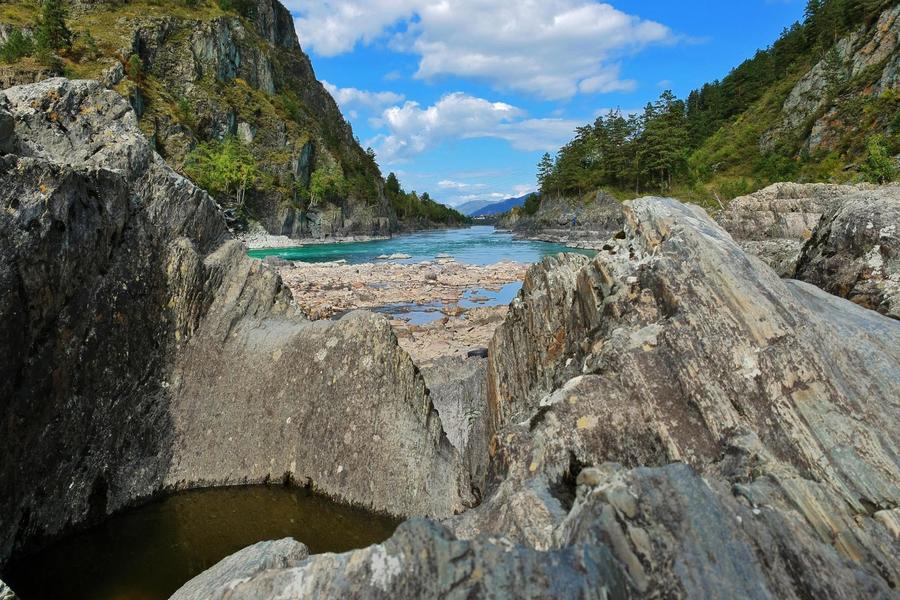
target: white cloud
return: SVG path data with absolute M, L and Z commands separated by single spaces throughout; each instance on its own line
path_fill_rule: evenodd
M 351 87 L 347 88 L 340 88 L 323 79 L 322 84 L 340 106 L 342 110 L 347 111 L 351 118 L 357 118 L 359 109 L 377 113 L 389 106 L 405 100 L 403 95 L 391 91 L 376 92 L 366 91 Z
M 287 5 L 299 14 L 295 21 L 301 43 L 319 54 L 329 56 L 351 51 L 357 43 L 370 44 L 393 33 L 390 42 L 392 49 L 411 52 L 420 57 L 416 78 L 429 79 L 449 75 L 483 80 L 500 89 L 529 93 L 547 99 L 569 98 L 578 93 L 592 94 L 634 89 L 635 82 L 621 79 L 616 58 L 654 43 L 670 43 L 676 38 L 666 26 L 625 13 L 610 5 L 592 0 L 519 0 L 514 3 L 489 0 L 290 0 Z
M 483 188 L 487 185 L 480 183 L 467 183 L 450 180 L 442 180 L 437 183 L 438 188 L 450 190 L 465 190 Z
M 403 104 L 386 109 L 373 125 L 387 129 L 386 133 L 379 134 L 368 143 L 374 146 L 381 162 L 388 164 L 399 162 L 426 151 L 448 141 L 481 138 L 493 138 L 508 141 L 513 148 L 525 151 L 554 150 L 570 138 L 578 122 L 559 118 L 537 119 L 528 119 L 520 108 L 501 102 L 494 102 L 457 92 L 446 95 L 433 105 L 424 108 L 416 102 L 408 101 Z

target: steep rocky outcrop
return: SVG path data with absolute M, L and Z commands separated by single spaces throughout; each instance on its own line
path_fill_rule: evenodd
M 489 348 L 488 389 L 488 402 L 493 406 L 491 413 L 493 430 L 499 429 L 502 422 L 513 421 L 522 410 L 530 414 L 536 401 L 559 383 L 557 364 L 562 358 L 569 337 L 567 314 L 575 299 L 575 282 L 580 271 L 589 262 L 586 257 L 574 254 L 561 254 L 543 259 L 540 269 L 530 269 L 526 275 L 522 291 L 511 304 L 506 318 L 495 333 Z M 501 371 L 491 367 L 498 360 L 504 360 L 507 368 Z
M 668 199 L 646 198 L 626 204 L 625 236 L 579 269 L 564 258 L 535 265 L 528 277 L 535 283 L 524 287 L 508 323 L 497 331 L 488 366 L 492 433 L 489 491 L 482 505 L 445 521 L 453 536 L 435 526 L 408 522 L 386 543 L 344 555 L 312 557 L 296 568 L 266 572 L 230 590 L 228 598 L 385 595 L 586 597 L 795 598 L 893 598 L 900 583 L 899 487 L 900 323 L 801 282 L 785 280 L 743 250 L 701 210 Z M 559 349 L 519 356 L 510 348 L 546 349 L 550 339 Z M 503 557 L 483 558 L 494 544 L 504 547 Z M 534 564 L 553 565 L 550 571 L 534 571 Z M 552 324 L 544 331 L 534 325 L 545 320 Z M 557 322 L 565 335 L 551 336 Z
M 0 158 L 0 286 L 0 423 L 0 562 L 72 526 L 93 521 L 163 489 L 293 479 L 350 502 L 400 515 L 451 515 L 471 501 L 463 460 L 445 436 L 422 379 L 384 319 L 367 313 L 352 314 L 339 321 L 310 323 L 302 317 L 275 271 L 246 257 L 245 249 L 229 237 L 222 215 L 208 195 L 171 170 L 151 148 L 126 100 L 95 82 L 54 79 L 11 89 L 0 94 L 0 147 L 9 152 Z
M 762 259 L 782 276 L 809 282 L 833 294 L 850 299 L 863 306 L 896 318 L 900 299 L 900 264 L 897 259 L 900 189 L 896 184 L 884 186 L 779 183 L 750 195 L 737 198 L 718 216 L 718 221 L 746 250 Z
M 566 198 L 547 195 L 541 198 L 540 206 L 535 214 L 527 215 L 520 209 L 515 209 L 500 218 L 499 225 L 514 232 L 519 237 L 566 244 L 575 247 L 593 247 L 611 237 L 621 229 L 623 217 L 621 203 L 612 196 L 602 191 L 587 198 Z
M 844 137 L 853 136 L 859 127 L 880 130 L 890 129 L 892 115 L 888 112 L 880 116 L 882 121 L 874 124 L 866 122 L 872 115 L 859 115 L 858 101 L 888 93 L 896 93 L 900 83 L 900 4 L 883 11 L 873 24 L 861 24 L 847 36 L 837 41 L 829 52 L 804 75 L 791 90 L 783 104 L 779 121 L 763 135 L 760 144 L 763 151 L 770 151 L 780 142 L 799 135 L 803 138 L 803 148 L 809 152 L 830 151 L 839 148 Z
M 157 150 L 173 168 L 185 173 L 188 153 L 200 143 L 236 136 L 245 145 L 263 174 L 245 197 L 245 205 L 240 207 L 230 193 L 216 197 L 240 224 L 245 216 L 265 227 L 269 233 L 300 237 L 320 237 L 350 234 L 388 234 L 397 221 L 383 193 L 382 177 L 373 159 L 361 148 L 330 94 L 315 77 L 311 62 L 299 45 L 290 12 L 277 0 L 253 0 L 236 4 L 242 13 L 221 10 L 220 3 L 204 1 L 191 4 L 72 0 L 70 26 L 77 33 L 89 32 L 96 41 L 96 55 L 90 55 L 77 44 L 74 55 L 66 58 L 67 70 L 102 81 L 128 99 L 138 113 L 141 128 Z M 306 192 L 315 169 L 337 169 L 349 184 L 343 193 L 311 206 Z M 39 81 L 60 74 L 26 59 L 0 69 L 2 87 Z M 38 18 L 38 7 L 28 4 L 18 11 L 23 15 L 32 10 L 32 22 Z M 0 10 L 0 34 L 7 28 Z M 132 63 L 138 59 L 140 67 L 136 73 Z
M 900 319 L 900 185 L 850 195 L 826 212 L 802 250 L 793 277 L 811 283 L 829 292 L 896 319 Z

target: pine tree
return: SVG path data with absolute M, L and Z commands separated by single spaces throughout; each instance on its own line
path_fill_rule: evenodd
M 544 153 L 538 165 L 538 173 L 537 177 L 540 190 L 545 193 L 549 190 L 555 167 L 554 161 L 549 153 Z
M 64 0 L 43 0 L 41 17 L 37 27 L 36 38 L 39 48 L 51 51 L 58 51 L 71 48 L 73 35 L 67 24 L 68 12 Z
M 402 189 L 400 185 L 399 181 L 395 174 L 392 171 L 388 176 L 385 182 L 385 192 L 388 196 L 389 199 L 395 198 L 402 194 Z

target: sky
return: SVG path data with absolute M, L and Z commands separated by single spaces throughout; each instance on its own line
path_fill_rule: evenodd
M 774 41 L 783 29 L 802 17 L 804 0 L 699 0 L 663 1 L 614 0 L 610 3 L 582 0 L 283 0 L 294 15 L 300 44 L 310 57 L 317 75 L 336 100 L 364 147 L 372 147 L 384 175 L 394 171 L 407 191 L 427 192 L 437 200 L 454 207 L 472 200 L 500 200 L 535 190 L 536 164 L 544 152 L 553 153 L 572 137 L 575 128 L 614 108 L 637 111 L 667 88 L 680 97 L 706 82 L 724 77 L 733 67 Z

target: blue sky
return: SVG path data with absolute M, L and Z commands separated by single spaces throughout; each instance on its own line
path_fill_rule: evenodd
M 607 4 L 586 0 L 524 0 L 503 3 L 484 0 L 288 0 L 303 49 L 310 55 L 318 78 L 327 84 L 364 146 L 373 146 L 383 172 L 396 171 L 406 190 L 427 191 L 435 198 L 452 206 L 476 199 L 501 199 L 535 189 L 535 165 L 544 151 L 553 152 L 570 138 L 574 127 L 590 121 L 609 108 L 638 109 L 668 88 L 683 98 L 691 89 L 727 74 L 729 70 L 775 40 L 783 28 L 802 17 L 804 0 L 743 0 L 739 2 L 684 0 L 680 2 L 620 0 Z

